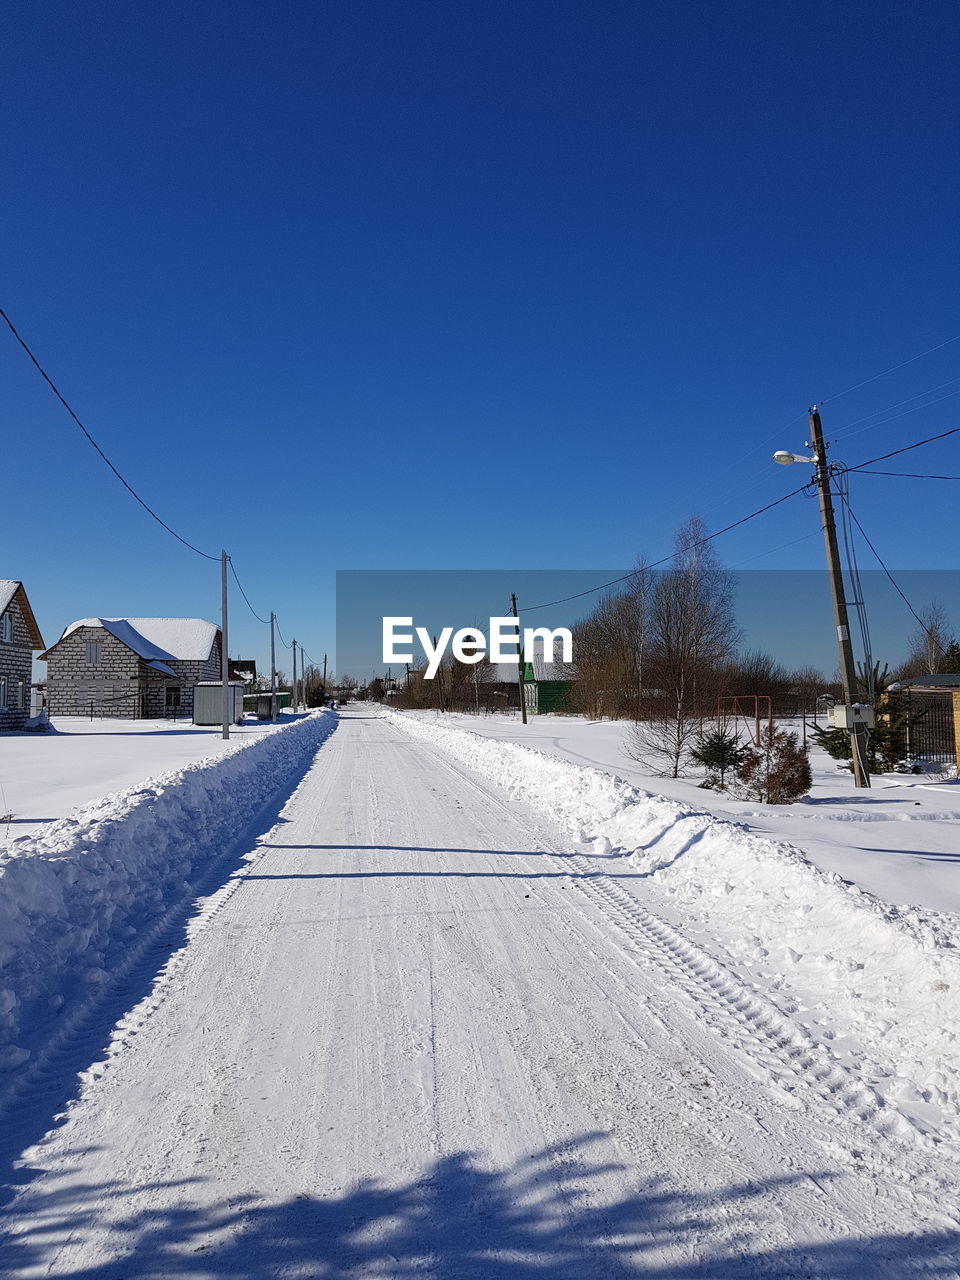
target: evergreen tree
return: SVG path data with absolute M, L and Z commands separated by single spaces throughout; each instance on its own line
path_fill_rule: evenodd
M 689 752 L 694 762 L 703 766 L 709 772 L 704 786 L 715 786 L 721 790 L 725 789 L 725 777 L 727 770 L 738 768 L 745 756 L 747 749 L 741 744 L 738 733 L 719 728 L 714 731 L 699 738 Z

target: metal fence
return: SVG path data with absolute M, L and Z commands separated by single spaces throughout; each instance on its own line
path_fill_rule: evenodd
M 956 759 L 952 694 L 948 693 L 922 693 L 910 691 L 909 706 L 912 723 L 909 730 L 908 747 L 910 755 L 944 764 L 954 763 Z

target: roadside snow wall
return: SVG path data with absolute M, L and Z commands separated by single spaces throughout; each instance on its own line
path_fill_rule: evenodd
M 153 778 L 138 786 L 104 796 L 51 825 L 41 836 L 23 838 L 0 855 L 0 1069 L 15 1069 L 31 1055 L 21 1040 L 33 1041 L 37 1027 L 90 994 L 109 977 L 110 961 L 187 893 L 202 864 L 230 850 L 264 806 L 301 778 L 317 748 L 337 725 L 334 714 L 321 712 L 265 733 L 218 756 Z
M 621 851 L 673 908 L 700 921 L 780 1004 L 826 1032 L 836 1054 L 867 1070 L 877 1091 L 925 1128 L 960 1133 L 960 916 L 885 903 L 834 874 L 818 870 L 798 848 L 751 834 L 729 821 L 637 788 L 599 769 L 576 765 L 539 751 L 385 710 L 388 719 L 414 737 L 428 741 L 553 820 L 579 842 L 601 842 Z

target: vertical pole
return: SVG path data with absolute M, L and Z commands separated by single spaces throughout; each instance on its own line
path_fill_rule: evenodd
M 277 690 L 276 667 L 275 644 L 275 614 L 271 610 L 270 619 L 270 640 L 271 662 L 271 721 L 276 721 L 277 715 Z
M 858 700 L 856 675 L 834 515 L 830 482 L 830 471 L 826 458 L 826 449 L 819 412 L 813 407 L 810 412 L 811 442 L 814 453 L 821 514 L 839 650 L 841 677 L 845 704 L 849 706 Z M 871 786 L 866 754 L 866 729 L 861 723 L 850 730 L 853 771 L 856 788 L 867 788 Z
M 327 665 L 327 655 L 325 652 L 323 660 L 323 667 L 322 688 L 324 699 L 326 696 L 326 687 Z
M 230 723 L 231 719 L 228 648 L 228 580 L 227 573 L 228 557 L 226 552 L 222 549 L 221 558 L 221 674 L 222 696 L 222 737 L 225 741 L 230 738 Z
M 438 691 L 438 707 L 441 712 L 445 711 L 443 692 L 442 665 L 437 668 L 436 676 Z M 437 637 L 433 636 L 433 645 L 435 651 L 437 647 Z
M 519 626 L 519 618 L 516 593 L 511 595 L 513 615 L 518 623 L 518 684 L 522 724 L 527 725 L 527 717 L 525 701 L 524 672 L 524 659 Z
M 293 712 L 297 712 L 297 643 L 294 638 L 292 642 L 292 670 L 291 693 L 291 703 Z

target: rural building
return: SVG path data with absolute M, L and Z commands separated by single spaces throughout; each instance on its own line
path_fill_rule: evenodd
M 43 649 L 44 644 L 22 583 L 14 580 L 0 580 L 0 731 L 20 730 L 31 714 L 31 697 L 32 654 L 34 650 Z
M 201 682 L 220 679 L 220 630 L 215 624 L 198 618 L 84 618 L 70 624 L 58 641 L 40 657 L 48 663 L 47 690 L 48 713 L 52 716 L 87 715 L 127 718 L 155 718 L 192 715 L 194 686 Z

